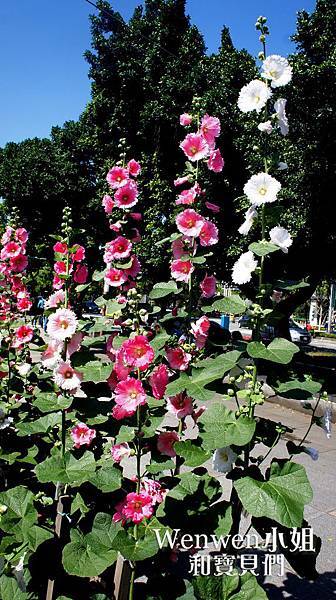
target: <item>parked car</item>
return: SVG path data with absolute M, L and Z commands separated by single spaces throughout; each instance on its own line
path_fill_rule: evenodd
M 306 345 L 311 343 L 312 336 L 311 335 L 309 331 L 305 328 L 296 323 L 294 320 L 290 319 L 289 324 L 289 328 L 292 342 L 299 344 L 304 344 Z
M 304 328 L 299 325 L 292 319 L 290 319 L 289 324 L 289 330 L 292 342 L 306 345 L 310 344 L 312 337 L 310 333 Z M 275 330 L 272 326 L 266 325 L 262 327 L 260 334 L 263 341 L 270 341 L 276 337 Z M 249 315 L 244 315 L 239 319 L 238 324 L 239 328 L 247 329 L 251 329 L 251 323 Z M 246 334 L 242 336 L 246 341 L 247 337 Z

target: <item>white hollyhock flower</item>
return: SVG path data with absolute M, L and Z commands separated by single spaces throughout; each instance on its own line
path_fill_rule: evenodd
M 271 55 L 266 58 L 262 65 L 262 76 L 271 81 L 271 87 L 274 88 L 283 86 L 289 83 L 292 77 L 292 68 L 289 64 L 287 59 L 281 56 L 277 55 Z
M 238 106 L 241 111 L 245 113 L 255 110 L 259 113 L 266 104 L 267 100 L 270 98 L 272 93 L 265 83 L 259 80 L 253 80 L 242 88 L 239 94 L 238 101 Z
M 268 120 L 268 121 L 260 123 L 258 126 L 258 129 L 262 132 L 269 134 L 272 132 L 273 128 L 272 124 L 270 120 Z
M 238 230 L 239 233 L 243 235 L 247 235 L 249 232 L 253 224 L 254 220 L 257 216 L 257 211 L 256 211 L 254 206 L 251 206 L 247 211 L 245 214 L 245 220 Z
M 279 161 L 277 170 L 284 170 L 288 169 L 288 164 L 285 162 L 280 162 Z
M 47 328 L 47 332 L 50 337 L 56 340 L 63 341 L 68 338 L 71 338 L 75 332 L 77 327 L 77 318 L 74 312 L 68 309 L 64 308 L 60 308 L 55 311 L 49 318 Z
M 253 205 L 259 206 L 266 203 L 271 203 L 277 200 L 277 195 L 281 188 L 281 183 L 267 173 L 260 173 L 252 176 L 244 186 L 244 193 L 249 199 Z
M 233 266 L 232 273 L 232 279 L 234 283 L 239 284 L 243 284 L 248 282 L 251 280 L 252 272 L 257 268 L 258 262 L 254 258 L 253 251 L 247 251 L 249 252 L 243 253 Z
M 213 465 L 213 469 L 218 472 L 222 473 L 226 473 L 230 471 L 234 462 L 235 462 L 237 456 L 230 447 L 225 447 L 220 449 L 216 449 L 213 455 L 212 463 Z
M 275 102 L 274 107 L 276 114 L 277 122 L 279 126 L 281 133 L 285 136 L 288 134 L 289 130 L 289 126 L 288 121 L 285 110 L 286 106 L 287 100 L 283 98 L 280 98 Z
M 16 368 L 21 377 L 26 377 L 30 371 L 32 367 L 32 365 L 28 363 L 22 363 L 16 365 Z
M 279 226 L 276 226 L 270 230 L 270 238 L 272 243 L 280 247 L 284 253 L 288 253 L 288 248 L 292 245 L 293 241 L 289 233 L 286 229 Z

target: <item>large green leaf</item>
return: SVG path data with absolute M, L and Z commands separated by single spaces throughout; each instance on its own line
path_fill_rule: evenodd
M 299 348 L 291 342 L 283 338 L 275 338 L 267 347 L 261 342 L 250 342 L 247 346 L 247 351 L 250 356 L 255 359 L 262 359 L 282 364 L 286 364 L 290 363 L 295 353 L 299 352 Z
M 81 577 L 94 577 L 99 575 L 115 562 L 117 557 L 117 550 L 112 548 L 121 526 L 116 524 L 112 521 L 112 515 L 101 513 L 97 513 L 90 533 L 84 535 L 73 529 L 71 535 L 71 542 L 64 547 L 63 552 L 63 564 L 65 569 L 69 574 Z
M 300 380 L 292 380 L 281 384 L 276 388 L 276 392 L 280 395 L 291 398 L 299 399 L 302 400 L 310 398 L 319 392 L 322 388 L 322 384 L 318 382 L 310 380 L 298 381 Z
M 1 600 L 33 600 L 33 595 L 22 591 L 19 586 L 14 576 L 13 577 L 9 577 L 3 574 L 0 578 L 0 596 Z
M 259 242 L 255 242 L 250 244 L 248 248 L 251 251 L 258 256 L 262 257 L 281 249 L 276 245 L 272 243 L 265 241 L 261 241 Z
M 55 483 L 59 482 L 64 484 L 69 483 L 73 484 L 75 483 L 79 484 L 90 480 L 94 474 L 96 469 L 96 464 L 94 456 L 91 452 L 87 451 L 80 459 L 76 459 L 70 452 L 66 452 L 63 458 L 60 452 L 51 456 L 35 467 L 35 472 L 38 479 L 41 483 Z
M 237 314 L 241 314 L 245 312 L 247 307 L 245 302 L 239 295 L 235 294 L 234 295 L 222 298 L 217 300 L 210 306 L 205 306 L 202 308 L 203 312 L 210 312 L 217 311 L 221 313 Z
M 21 422 L 17 424 L 18 436 L 21 437 L 27 435 L 31 435 L 39 433 L 46 433 L 50 429 L 57 425 L 61 425 L 62 415 L 60 411 L 55 413 L 50 413 L 39 418 L 34 421 Z
M 34 524 L 37 520 L 37 512 L 33 504 L 34 496 L 31 491 L 23 486 L 18 486 L 1 493 L 0 494 L 0 504 L 7 506 L 7 512 L 1 516 L 1 528 L 3 531 L 16 534 L 14 530 L 18 524 L 22 530 L 22 525 L 29 526 Z
M 97 470 L 95 474 L 89 481 L 94 485 L 100 490 L 105 493 L 114 491 L 121 488 L 121 472 L 108 461 L 102 467 Z
M 188 441 L 176 442 L 174 445 L 174 449 L 178 455 L 184 458 L 184 465 L 191 467 L 196 467 L 201 465 L 205 462 L 210 458 L 211 454 L 195 444 L 192 440 L 186 440 Z
M 137 540 L 124 529 L 121 529 L 115 538 L 113 544 L 114 548 L 119 552 L 127 559 L 133 561 L 139 561 L 144 560 L 153 556 L 159 551 L 159 546 L 155 534 L 152 532 Z
M 241 587 L 239 591 L 230 597 L 230 600 L 267 600 L 268 596 L 259 584 L 255 576 L 250 573 L 246 573 L 240 577 L 241 583 Z
M 48 540 L 54 537 L 53 533 L 43 528 L 36 525 L 24 524 L 23 531 L 23 535 L 24 539 L 28 544 L 29 548 L 34 552 L 36 551 L 39 545 Z
M 72 403 L 73 398 L 69 397 L 69 398 L 53 393 L 46 393 L 40 392 L 36 397 L 33 402 L 34 406 L 36 406 L 41 412 L 46 413 L 60 410 L 69 408 Z
M 193 494 L 197 489 L 200 482 L 200 478 L 195 475 L 195 474 L 191 472 L 187 472 L 180 475 L 178 479 L 179 479 L 178 484 L 172 489 L 168 492 L 168 496 L 177 500 L 184 500 L 185 496 Z
M 83 375 L 83 382 L 92 382 L 97 383 L 106 382 L 110 375 L 113 368 L 112 362 L 105 363 L 98 361 L 91 361 L 87 363 L 83 366 L 77 368 Z
M 149 294 L 150 299 L 155 299 L 164 297 L 172 293 L 177 293 L 178 289 L 177 285 L 175 281 L 167 281 L 169 282 L 164 282 L 156 283 L 153 287 L 153 288 Z
M 198 421 L 203 426 L 200 434 L 204 447 L 209 451 L 231 445 L 244 446 L 252 439 L 254 434 L 256 425 L 255 420 L 243 415 L 237 418 L 234 412 L 231 411 L 221 404 L 216 403 L 211 406 L 200 416 Z
M 239 576 L 237 571 L 233 571 L 231 575 L 215 576 L 200 576 L 193 579 L 193 584 L 198 600 L 230 600 L 232 592 L 235 592 L 239 585 Z
M 304 505 L 310 502 L 313 496 L 312 489 L 308 480 L 304 466 L 288 461 L 282 467 L 278 462 L 273 462 L 271 466 L 269 479 L 265 481 L 259 481 L 249 477 L 245 477 L 235 482 L 234 485 L 237 491 L 239 497 L 245 509 L 254 517 L 267 517 L 274 520 L 287 527 L 299 527 L 302 525 Z

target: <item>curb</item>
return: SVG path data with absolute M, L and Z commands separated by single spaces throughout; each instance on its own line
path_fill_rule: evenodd
M 281 406 L 298 412 L 303 413 L 308 416 L 312 413 L 303 407 L 300 400 L 287 398 L 281 396 L 275 395 L 271 387 L 267 386 L 263 386 L 263 390 L 265 394 L 267 402 L 273 404 Z M 328 401 L 321 399 L 318 407 L 314 416 L 321 417 L 325 414 L 327 407 L 331 408 L 331 422 L 336 424 L 336 403 Z M 315 407 L 317 400 L 307 400 L 314 407 Z

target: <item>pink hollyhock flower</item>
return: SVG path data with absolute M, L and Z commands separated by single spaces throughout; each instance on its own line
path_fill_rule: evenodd
M 179 440 L 178 434 L 174 431 L 169 431 L 165 432 L 161 432 L 158 437 L 157 444 L 158 451 L 162 454 L 171 457 L 175 457 L 176 453 L 174 450 L 174 443 Z
M 163 399 L 167 385 L 169 379 L 167 365 L 161 364 L 154 369 L 149 379 L 149 381 L 152 391 L 153 396 L 157 399 Z
M 34 331 L 32 327 L 27 325 L 22 325 L 15 330 L 14 333 L 15 338 L 14 338 L 12 346 L 15 348 L 19 348 L 22 345 L 31 341 L 33 337 L 34 333 Z
M 54 275 L 53 281 L 52 285 L 53 289 L 59 290 L 63 287 L 64 283 L 64 280 L 63 280 L 59 277 L 56 275 Z
M 164 499 L 167 490 L 164 489 L 159 482 L 149 478 L 143 477 L 140 484 L 140 492 L 143 492 L 150 496 L 152 500 L 152 505 L 160 504 Z
M 204 316 L 200 318 L 195 322 L 191 324 L 191 333 L 195 336 L 196 345 L 198 349 L 202 349 L 205 345 L 208 335 L 211 323 L 208 317 Z
M 14 231 L 13 227 L 7 226 L 3 235 L 2 234 L 1 243 L 3 245 L 7 244 L 10 240 Z
M 111 454 L 114 462 L 119 463 L 120 463 L 123 458 L 128 458 L 131 454 L 131 449 L 128 444 L 129 443 L 124 443 L 116 444 L 111 447 Z
M 16 275 L 12 275 L 11 280 L 11 288 L 14 294 L 16 294 L 20 292 L 24 292 L 27 293 L 26 287 L 25 286 L 22 280 L 21 276 Z
M 73 276 L 74 280 L 77 284 L 85 284 L 87 280 L 88 276 L 88 269 L 86 265 L 82 265 L 78 264 L 75 271 Z
M 126 519 L 123 514 L 123 510 L 125 506 L 126 502 L 126 499 L 123 500 L 116 504 L 115 509 L 116 511 L 111 519 L 116 523 L 121 522 L 123 526 L 126 522 Z
M 138 523 L 142 522 L 145 518 L 149 518 L 152 516 L 153 512 L 152 500 L 151 496 L 143 492 L 138 493 L 131 493 L 127 494 L 126 498 L 126 502 L 122 511 L 123 516 L 127 519 L 131 519 L 133 523 Z
M 28 264 L 28 260 L 26 256 L 23 254 L 19 254 L 19 255 L 10 259 L 10 269 L 14 272 L 21 272 L 25 270 Z
M 133 416 L 136 412 L 136 410 L 131 410 L 124 406 L 116 405 L 115 405 L 112 410 L 112 417 L 117 420 L 121 420 L 125 418 Z
M 133 177 L 137 177 L 140 173 L 141 171 L 141 167 L 139 163 L 136 160 L 132 159 L 128 162 L 127 167 L 129 174 L 133 176 Z
M 20 243 L 24 244 L 27 242 L 29 235 L 26 229 L 21 227 L 22 228 L 18 228 L 15 232 L 15 239 L 19 241 Z
M 215 244 L 218 243 L 218 228 L 211 221 L 205 220 L 204 221 L 203 226 L 199 235 L 200 243 L 203 246 L 210 246 Z
M 198 214 L 195 210 L 191 209 L 187 209 L 177 215 L 176 220 L 176 224 L 179 231 L 183 234 L 190 237 L 198 237 L 202 229 L 204 220 L 202 216 Z
M 202 297 L 206 298 L 210 298 L 214 296 L 216 291 L 216 282 L 217 284 L 216 278 L 212 275 L 210 276 L 206 275 L 203 280 L 200 284 L 200 288 L 202 292 Z
M 196 193 L 194 188 L 190 188 L 192 189 L 182 191 L 176 200 L 176 205 L 190 205 L 194 204 L 196 197 Z
M 128 182 L 129 176 L 127 169 L 126 169 L 122 167 L 116 166 L 109 170 L 109 171 L 106 177 L 106 179 L 110 186 L 114 189 L 119 188 L 126 184 Z
M 138 199 L 138 192 L 136 183 L 133 181 L 128 181 L 127 183 L 117 190 L 114 196 L 115 203 L 117 207 L 122 208 L 128 208 L 132 207 L 137 203 Z
M 204 138 L 201 134 L 197 133 L 188 134 L 185 139 L 181 142 L 180 147 L 183 151 L 190 161 L 194 162 L 198 160 L 202 159 L 209 155 L 210 150 L 208 145 Z
M 167 399 L 167 410 L 179 419 L 181 419 L 193 413 L 193 399 L 183 393 L 181 393 Z
M 13 241 L 9 241 L 3 248 L 1 251 L 1 259 L 4 260 L 17 257 L 21 252 L 21 247 L 18 243 Z
M 54 371 L 54 378 L 55 384 L 63 390 L 67 391 L 71 394 L 75 394 L 79 389 L 81 384 L 82 374 L 77 371 L 72 367 L 70 363 L 62 360 L 60 360 Z
M 53 247 L 54 252 L 57 253 L 62 254 L 66 254 L 68 250 L 68 247 L 66 243 L 65 242 L 57 241 Z
M 178 347 L 176 348 L 167 348 L 166 353 L 169 364 L 172 369 L 184 371 L 188 368 L 191 358 L 190 354 L 185 352 L 183 348 Z
M 117 221 L 117 222 L 110 224 L 110 229 L 115 232 L 118 233 L 120 232 L 122 228 L 122 223 L 121 225 L 120 221 Z
M 174 181 L 174 186 L 177 187 L 182 185 L 188 182 L 189 182 L 189 176 L 185 176 L 183 177 L 179 177 L 175 180 Z
M 73 261 L 78 262 L 82 262 L 85 258 L 85 248 L 82 246 L 77 244 L 74 246 L 75 250 L 74 254 L 72 256 Z
M 148 368 L 149 364 L 154 360 L 154 351 L 150 344 L 145 336 L 141 335 L 136 335 L 135 337 L 128 340 L 123 343 L 122 346 L 127 364 L 136 368 L 144 369 Z
M 63 290 L 59 290 L 50 295 L 45 304 L 45 308 L 49 309 L 52 308 L 57 308 L 60 304 L 64 303 L 65 297 L 65 293 Z
M 224 161 L 222 157 L 219 149 L 215 149 L 217 150 L 212 151 L 209 158 L 207 162 L 208 169 L 216 173 L 218 173 L 222 171 L 224 166 Z
M 179 238 L 175 240 L 172 243 L 171 247 L 174 259 L 179 259 L 183 256 L 185 256 L 189 253 L 187 252 L 184 241 L 185 242 L 184 238 Z
M 107 246 L 108 247 L 108 251 L 112 258 L 117 260 L 129 257 L 132 249 L 132 243 L 126 238 L 122 236 L 118 236 L 115 240 L 111 241 Z
M 135 212 L 131 212 L 130 214 L 129 212 L 129 216 L 134 220 L 137 221 L 141 221 L 142 219 L 142 214 L 140 213 Z
M 90 446 L 93 440 L 96 436 L 96 432 L 94 429 L 90 429 L 85 423 L 79 423 L 71 430 L 70 434 L 73 440 L 75 448 L 79 448 L 83 445 Z
M 180 125 L 185 126 L 189 126 L 192 122 L 192 115 L 191 115 L 187 113 L 184 113 L 180 115 Z
M 51 338 L 63 341 L 68 338 L 69 338 L 75 333 L 77 326 L 77 318 L 74 312 L 68 309 L 64 308 L 59 308 L 51 315 L 50 315 L 47 326 L 47 333 Z
M 68 359 L 76 352 L 80 349 L 82 341 L 83 341 L 84 335 L 82 332 L 76 332 L 71 338 L 68 342 L 67 345 L 66 357 Z
M 46 350 L 42 353 L 41 358 L 42 365 L 46 368 L 54 369 L 58 363 L 61 359 L 61 352 L 63 348 L 63 344 L 61 341 L 53 340 L 49 342 Z
M 125 380 L 131 372 L 131 368 L 128 364 L 126 360 L 126 355 L 125 351 L 123 347 L 122 347 L 116 352 L 115 361 L 115 371 L 117 376 L 119 380 Z
M 22 297 L 18 298 L 17 303 L 17 309 L 22 312 L 28 311 L 32 307 L 32 303 L 29 297 L 30 296 L 23 295 Z
M 210 202 L 205 202 L 206 207 L 210 210 L 215 213 L 219 213 L 220 211 L 220 207 L 217 205 Z
M 119 287 L 124 284 L 127 280 L 127 276 L 123 270 L 115 268 L 111 268 L 106 272 L 105 277 L 105 283 L 106 283 L 110 286 L 115 287 Z
M 66 275 L 67 266 L 65 262 L 63 261 L 56 261 L 58 262 L 54 263 L 54 270 L 57 275 Z M 70 264 L 69 267 L 69 274 L 73 269 L 71 265 Z
M 117 332 L 113 332 L 108 338 L 106 342 L 106 353 L 112 361 L 114 361 L 116 356 L 116 350 L 113 346 L 113 342 L 116 337 L 118 334 Z
M 116 387 L 114 391 L 115 395 L 115 403 L 128 411 L 134 412 L 138 406 L 146 404 L 146 394 L 143 387 L 142 382 L 138 379 L 129 376 L 124 381 L 120 381 Z
M 106 213 L 107 214 L 111 214 L 114 206 L 114 200 L 108 195 L 104 195 L 102 202 L 102 205 Z
M 213 146 L 215 142 L 215 138 L 220 135 L 221 128 L 219 119 L 215 117 L 212 117 L 207 114 L 205 114 L 201 121 L 200 130 L 202 135 L 206 141 L 210 145 L 208 146 Z
M 183 282 L 188 283 L 190 278 L 191 273 L 194 271 L 194 266 L 190 260 L 183 260 L 177 259 L 172 262 L 171 267 L 171 273 L 172 277 L 178 281 L 182 281 Z
M 132 255 L 131 260 L 132 258 L 132 266 L 127 269 L 125 269 L 125 272 L 129 277 L 136 278 L 137 276 L 141 271 L 141 264 L 136 255 Z

